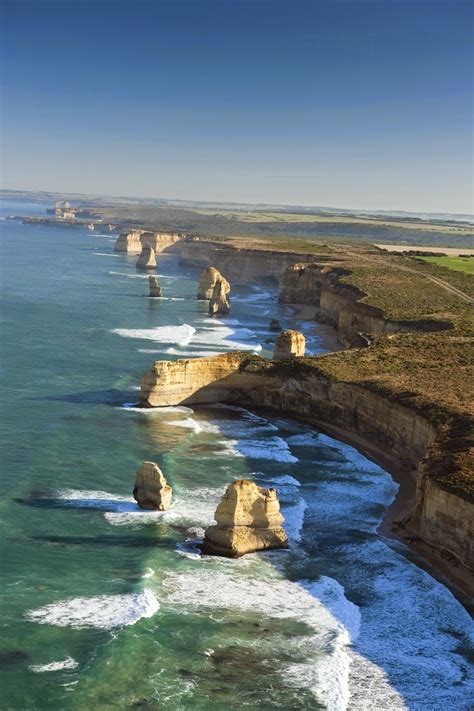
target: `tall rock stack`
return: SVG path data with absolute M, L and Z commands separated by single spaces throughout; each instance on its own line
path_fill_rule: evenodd
M 209 315 L 220 314 L 228 314 L 230 310 L 229 299 L 228 301 L 229 287 L 228 282 L 222 278 L 217 281 L 214 287 L 213 293 L 209 305 Z
M 153 509 L 163 511 L 170 507 L 172 496 L 172 489 L 168 484 L 162 472 L 156 463 L 149 461 L 145 461 L 137 471 L 135 484 L 133 495 L 140 508 L 145 509 Z
M 304 356 L 305 352 L 305 338 L 303 334 L 295 330 L 285 330 L 276 339 L 273 357 L 275 359 L 284 359 L 300 357 Z
M 148 279 L 149 281 L 149 297 L 163 297 L 163 290 L 158 284 L 157 277 L 151 274 Z
M 156 259 L 155 253 L 152 247 L 145 245 L 142 249 L 140 256 L 136 264 L 136 268 L 142 270 L 151 270 L 155 269 L 157 264 Z
M 197 298 L 203 300 L 210 300 L 213 295 L 214 289 L 219 280 L 222 280 L 227 294 L 230 294 L 230 286 L 226 279 L 222 275 L 219 270 L 213 267 L 206 267 L 201 274 L 198 287 Z
M 203 552 L 209 554 L 220 555 L 228 557 L 238 557 L 247 553 L 265 549 L 286 548 L 288 544 L 287 534 L 282 527 L 284 519 L 279 510 L 279 502 L 275 490 L 258 487 L 254 482 L 247 480 L 238 480 L 229 485 L 216 510 L 215 517 L 217 525 L 208 527 L 205 532 Z
M 140 238 L 143 233 L 143 230 L 134 230 L 121 233 L 115 243 L 113 251 L 134 255 L 141 254 L 142 250 L 142 244 Z

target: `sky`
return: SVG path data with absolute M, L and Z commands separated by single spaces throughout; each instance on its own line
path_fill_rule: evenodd
M 464 213 L 473 212 L 473 73 L 472 38 L 473 2 L 459 0 L 2 0 L 2 184 L 4 188 L 215 201 L 258 202 L 355 208 Z

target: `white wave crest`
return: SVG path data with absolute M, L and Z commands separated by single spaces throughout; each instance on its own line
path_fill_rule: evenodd
M 172 412 L 187 413 L 193 413 L 193 409 L 186 406 L 167 406 L 150 408 L 146 408 L 140 407 L 135 403 L 124 403 L 124 404 L 116 408 L 122 410 L 130 412 L 137 412 L 141 414 L 148 415 L 161 415 Z
M 269 565 L 263 564 L 256 570 L 251 556 L 229 564 L 227 572 L 223 568 L 223 563 L 205 560 L 202 564 L 185 573 L 169 573 L 163 582 L 163 602 L 178 609 L 216 610 L 239 610 L 272 618 L 289 619 L 304 622 L 309 632 L 286 641 L 287 652 L 299 657 L 305 657 L 305 662 L 289 664 L 284 671 L 287 682 L 296 687 L 310 688 L 317 699 L 322 701 L 330 711 L 341 711 L 346 708 L 349 697 L 348 682 L 350 660 L 347 652 L 352 639 L 349 629 L 333 614 L 328 602 L 348 623 L 352 630 L 356 629 L 357 608 L 345 598 L 343 589 L 336 581 L 323 577 L 316 583 L 293 583 L 283 578 Z M 261 645 L 269 644 L 269 654 L 274 640 L 261 640 Z
M 59 671 L 64 669 L 68 670 L 75 669 L 79 666 L 79 663 L 71 657 L 67 657 L 67 658 L 61 661 L 53 662 L 46 664 L 34 665 L 30 665 L 29 668 L 32 671 L 37 673 L 52 672 Z
M 187 324 L 183 324 L 179 326 L 167 326 L 157 327 L 150 329 L 126 329 L 122 328 L 114 329 L 111 332 L 126 338 L 144 339 L 162 343 L 176 344 L 184 346 L 188 344 L 196 330 L 195 328 Z
M 225 446 L 221 453 L 217 452 L 216 454 L 228 455 L 232 454 L 237 457 L 245 457 L 255 459 L 263 459 L 287 463 L 289 464 L 299 462 L 298 458 L 291 453 L 285 441 L 280 437 L 275 436 L 265 439 L 246 439 L 245 441 L 232 439 L 221 441 Z
M 139 619 L 151 617 L 159 608 L 159 603 L 151 591 L 146 590 L 142 592 L 121 595 L 104 595 L 96 597 L 76 597 L 50 604 L 26 613 L 26 618 L 31 621 L 60 627 L 108 629 L 135 624 Z

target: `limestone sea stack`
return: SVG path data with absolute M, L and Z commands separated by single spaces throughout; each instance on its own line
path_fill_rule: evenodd
M 228 314 L 230 310 L 228 295 L 229 293 L 228 284 L 225 280 L 220 278 L 214 287 L 212 297 L 209 303 L 209 315 L 220 314 Z
M 229 485 L 214 514 L 217 525 L 206 528 L 203 549 L 203 553 L 232 557 L 238 557 L 254 551 L 287 547 L 288 543 L 287 535 L 282 526 L 284 519 L 279 509 L 279 503 L 275 489 L 265 489 L 257 486 L 254 482 L 247 480 L 238 480 Z
M 121 233 L 115 243 L 114 251 L 134 255 L 141 254 L 142 250 L 142 243 L 140 238 L 143 233 L 143 230 L 133 230 L 131 231 Z
M 295 330 L 290 329 L 282 332 L 276 339 L 273 357 L 275 359 L 284 359 L 304 356 L 305 352 L 305 338 L 303 334 Z
M 156 258 L 155 253 L 152 247 L 145 245 L 142 249 L 140 256 L 136 264 L 136 268 L 142 270 L 152 270 L 156 268 Z
M 148 279 L 149 279 L 149 297 L 163 297 L 163 290 L 158 284 L 157 277 L 151 274 Z
M 135 484 L 133 495 L 140 508 L 145 509 L 154 509 L 162 511 L 166 510 L 170 507 L 172 496 L 172 488 L 168 484 L 162 472 L 156 463 L 149 461 L 145 461 L 137 471 Z
M 219 270 L 213 267 L 206 267 L 201 274 L 198 287 L 197 298 L 204 300 L 210 300 L 213 295 L 214 289 L 219 280 L 223 280 L 227 295 L 230 291 L 230 286 L 226 279 L 222 275 Z
M 275 331 L 281 331 L 282 329 L 280 322 L 278 319 L 272 319 L 270 322 L 269 326 L 270 330 Z

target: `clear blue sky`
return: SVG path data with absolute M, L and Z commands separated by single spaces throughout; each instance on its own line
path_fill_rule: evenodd
M 463 0 L 246 0 L 3 0 L 3 184 L 11 188 L 229 201 L 281 203 L 431 211 L 472 212 L 473 115 L 472 94 L 472 2 Z

